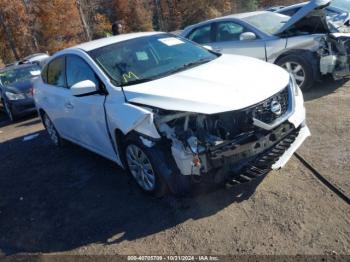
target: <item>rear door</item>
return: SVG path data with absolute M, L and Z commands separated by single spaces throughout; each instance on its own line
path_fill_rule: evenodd
M 247 32 L 252 32 L 253 31 L 237 21 L 221 21 L 213 24 L 213 29 L 215 36 L 214 43 L 211 44 L 215 51 L 222 53 L 229 54 L 233 54 L 249 56 L 257 58 L 266 61 L 265 46 L 265 41 L 256 34 L 257 39 L 251 40 L 240 40 L 241 34 Z
M 64 137 L 69 137 L 70 131 L 69 133 L 66 126 L 67 116 L 67 112 L 65 102 L 70 92 L 67 88 L 65 70 L 65 56 L 59 56 L 51 61 L 44 70 L 42 76 L 45 85 L 43 89 L 43 95 L 41 95 L 41 103 L 43 108 L 54 124 L 59 133 Z

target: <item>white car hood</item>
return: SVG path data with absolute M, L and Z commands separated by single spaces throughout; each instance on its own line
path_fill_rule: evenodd
M 193 112 L 207 114 L 211 114 L 242 109 L 258 103 L 266 99 L 275 94 L 287 86 L 289 82 L 289 74 L 280 67 L 252 58 L 234 55 L 224 55 L 210 62 L 197 67 L 156 80 L 131 86 L 124 86 L 124 92 L 126 97 L 129 102 L 156 107 L 167 110 Z

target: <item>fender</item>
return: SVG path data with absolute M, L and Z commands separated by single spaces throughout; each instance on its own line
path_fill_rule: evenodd
M 277 64 L 280 59 L 288 55 L 300 55 L 306 58 L 307 58 L 308 62 L 312 65 L 313 74 L 315 78 L 315 80 L 319 81 L 321 79 L 320 68 L 320 60 L 316 52 L 308 51 L 310 50 L 296 49 L 291 49 L 279 55 L 274 62 L 274 64 Z
M 136 131 L 140 133 L 155 139 L 160 139 L 161 137 L 158 132 L 154 124 L 153 119 L 153 113 L 148 109 L 125 102 L 123 103 L 108 103 L 108 99 L 106 105 L 107 120 L 109 125 L 110 131 L 113 135 L 115 129 L 119 129 L 125 135 L 132 131 Z

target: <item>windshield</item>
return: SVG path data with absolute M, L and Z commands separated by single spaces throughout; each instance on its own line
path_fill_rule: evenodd
M 254 26 L 260 30 L 261 31 L 267 34 L 273 34 L 279 30 L 290 18 L 289 16 L 283 15 L 282 14 L 266 12 L 267 13 L 263 13 L 247 17 L 243 19 L 246 22 Z
M 205 63 L 217 58 L 216 55 L 197 45 L 187 40 L 168 34 L 160 34 L 156 35 L 138 38 L 106 46 L 89 52 L 91 56 L 116 84 L 121 85 L 130 85 L 153 80 L 162 77 Z
M 40 69 L 37 65 L 33 65 L 33 66 L 24 67 L 20 68 L 16 68 L 5 70 L 7 71 L 0 72 L 0 77 L 2 85 L 9 85 L 16 82 L 24 81 L 30 79 L 31 79 L 40 75 Z
M 347 12 L 350 12 L 350 0 L 334 0 L 331 2 L 331 6 L 343 10 Z

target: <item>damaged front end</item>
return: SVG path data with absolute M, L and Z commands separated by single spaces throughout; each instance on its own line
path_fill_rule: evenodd
M 342 33 L 331 33 L 322 38 L 320 48 L 318 54 L 320 57 L 320 71 L 322 75 L 326 75 L 331 74 L 335 80 L 350 76 L 350 34 Z
M 267 173 L 273 169 L 279 169 L 284 165 L 309 134 L 307 127 L 303 124 L 305 116 L 303 102 L 296 101 L 295 96 L 296 88 L 292 83 L 281 91 L 269 98 L 251 107 L 240 110 L 209 115 L 181 112 L 171 112 L 159 109 L 155 112 L 155 123 L 160 134 L 169 142 L 171 153 L 182 176 L 189 176 L 198 182 L 205 179 L 218 184 L 225 182 L 231 183 L 239 183 L 248 182 Z M 296 110 L 300 111 L 298 120 L 295 120 Z

